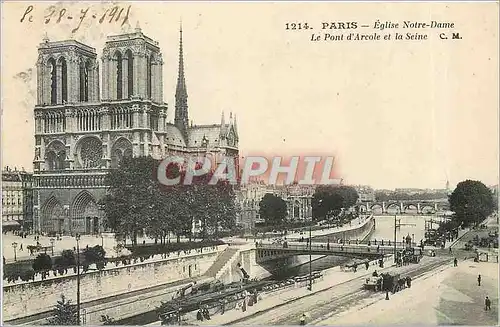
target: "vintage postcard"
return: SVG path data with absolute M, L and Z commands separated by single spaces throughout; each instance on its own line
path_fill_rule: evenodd
M 499 2 L 93 2 L 3 1 L 2 5 L 1 64 L 2 243 L 2 325 L 498 325 Z

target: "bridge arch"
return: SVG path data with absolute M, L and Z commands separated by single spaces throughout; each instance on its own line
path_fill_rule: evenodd
M 421 206 L 421 211 L 422 213 L 431 212 L 435 212 L 435 208 L 434 205 L 428 204 L 424 204 L 422 205 Z
M 371 211 L 372 210 L 376 208 L 380 208 L 382 211 L 382 205 L 378 203 L 374 203 L 376 204 L 373 204 L 369 207 Z
M 417 210 L 418 212 L 418 205 L 414 203 L 409 203 L 404 206 L 404 210 L 413 209 Z
M 396 208 L 399 213 L 401 211 L 401 207 L 400 203 L 396 202 L 392 202 L 394 203 L 390 203 L 386 205 L 386 210 L 389 210 L 391 208 Z
M 359 212 L 364 212 L 368 211 L 367 205 L 363 204 L 358 204 Z

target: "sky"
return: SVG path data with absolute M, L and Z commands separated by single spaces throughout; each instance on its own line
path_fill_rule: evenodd
M 131 4 L 129 24 L 98 22 L 99 16 L 113 5 L 95 3 L 55 4 L 56 11 L 48 24 L 44 24 L 44 15 L 50 12 L 48 3 L 34 3 L 32 21 L 20 22 L 29 3 L 2 3 L 2 166 L 21 167 L 31 170 L 34 153 L 33 113 L 36 97 L 36 73 L 37 47 L 46 33 L 51 41 L 71 38 L 95 47 L 100 58 L 106 36 L 133 31 L 138 21 L 144 34 L 159 42 L 165 63 L 163 69 L 164 99 L 169 105 L 168 119 L 173 120 L 174 96 L 178 65 L 179 21 L 183 25 L 185 65 L 190 115 L 195 124 L 219 123 L 223 110 L 228 120 L 229 111 L 237 115 L 241 155 L 263 153 L 269 156 L 336 155 L 336 170 L 346 183 L 369 185 L 376 188 L 444 188 L 447 179 L 452 186 L 464 179 L 482 180 L 487 185 L 498 184 L 498 3 L 446 3 L 442 4 L 380 3 L 139 3 L 114 3 L 126 9 Z M 453 22 L 462 39 L 443 41 L 437 35 L 442 31 L 426 30 L 430 38 L 425 41 L 311 42 L 311 31 L 286 31 L 286 22 L 307 22 L 319 32 L 322 22 L 355 21 L 372 26 L 377 19 L 392 22 L 432 20 Z M 98 19 L 86 18 L 77 32 L 71 33 L 78 21 L 63 19 L 69 15 L 78 17 L 81 10 L 88 8 Z M 66 11 L 60 23 L 56 23 L 58 14 L 63 7 Z

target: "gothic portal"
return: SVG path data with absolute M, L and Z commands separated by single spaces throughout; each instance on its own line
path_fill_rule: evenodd
M 35 231 L 44 232 L 94 234 L 103 231 L 105 219 L 100 203 L 106 191 L 105 178 L 108 171 L 117 167 L 124 157 L 150 156 L 159 159 L 173 153 L 180 155 L 202 154 L 217 157 L 223 155 L 238 156 L 238 138 L 236 118 L 230 115 L 230 122 L 226 124 L 223 113 L 220 124 L 196 125 L 189 121 L 182 32 L 180 31 L 178 74 L 175 101 L 174 124 L 167 122 L 168 105 L 163 101 L 163 61 L 159 44 L 142 33 L 138 26 L 134 32 L 108 37 L 99 63 L 96 49 L 74 40 L 52 42 L 46 37 L 38 48 L 37 77 L 37 103 L 35 109 L 34 206 L 33 227 Z

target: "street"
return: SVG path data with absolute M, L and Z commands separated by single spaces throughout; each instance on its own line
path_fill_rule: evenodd
M 366 298 L 372 298 L 376 300 L 383 298 L 385 294 L 367 291 L 362 288 L 366 277 L 372 273 L 375 269 L 379 272 L 390 270 L 394 270 L 400 272 L 402 276 L 410 276 L 414 279 L 427 272 L 442 266 L 451 264 L 451 258 L 447 257 L 424 257 L 419 265 L 410 265 L 396 268 L 390 267 L 382 269 L 371 266 L 368 272 L 361 269 L 356 273 L 344 273 L 347 274 L 357 274 L 353 278 L 340 283 L 325 276 L 325 280 L 313 285 L 313 294 L 307 294 L 304 296 L 297 296 L 284 303 L 279 303 L 282 297 L 274 298 L 274 305 L 266 309 L 257 304 L 256 312 L 243 317 L 242 313 L 237 311 L 230 313 L 232 318 L 221 316 L 214 316 L 209 323 L 229 325 L 233 324 L 244 325 L 291 325 L 298 324 L 300 317 L 306 312 L 309 321 L 323 317 L 334 312 L 339 312 L 344 310 L 358 302 Z

